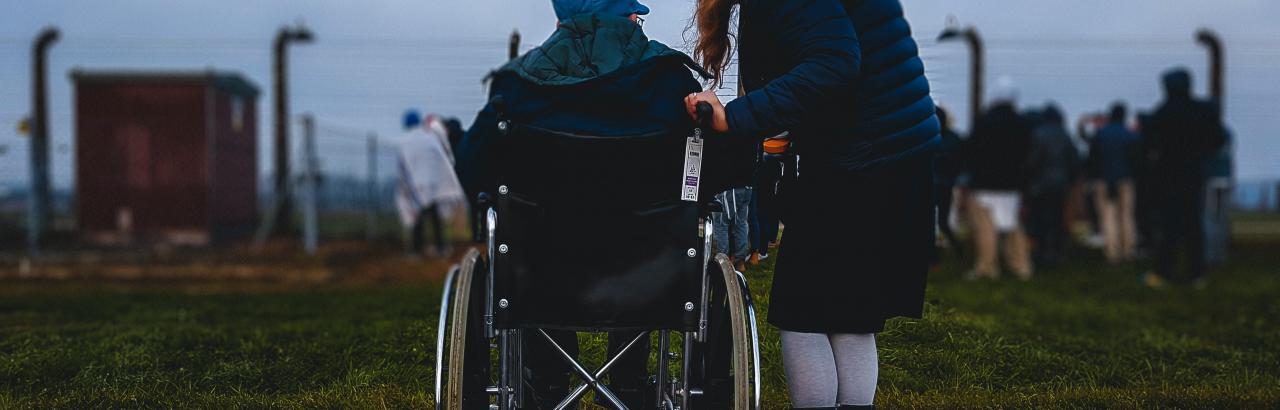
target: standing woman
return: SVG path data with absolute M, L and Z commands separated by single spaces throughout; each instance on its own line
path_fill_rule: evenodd
M 685 101 L 692 117 L 697 102 L 710 102 L 714 109 L 713 127 L 733 138 L 757 138 L 790 130 L 800 162 L 799 178 L 783 188 L 785 229 L 771 295 L 769 321 L 782 330 L 783 359 L 793 404 L 797 408 L 872 408 L 878 373 L 875 333 L 882 331 L 887 319 L 899 316 L 920 317 L 934 237 L 931 152 L 940 130 L 924 69 L 899 0 L 698 0 L 695 21 L 700 36 L 694 55 L 712 74 L 722 75 L 731 56 L 729 31 L 735 4 L 739 7 L 740 80 L 748 93 L 722 108 L 712 91 L 691 95 Z

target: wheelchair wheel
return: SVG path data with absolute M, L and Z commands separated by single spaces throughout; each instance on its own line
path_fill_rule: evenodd
M 446 288 L 442 297 L 438 343 L 445 342 L 437 347 L 437 409 L 456 410 L 474 408 L 487 408 L 488 396 L 483 392 L 488 376 L 488 342 L 483 335 L 482 316 L 484 265 L 477 250 L 471 248 L 463 258 L 460 264 L 446 279 Z
M 743 410 L 759 408 L 758 348 L 755 335 L 754 313 L 745 281 L 734 269 L 728 258 L 721 253 L 708 268 L 712 276 L 708 329 L 706 340 L 696 344 L 694 353 L 699 368 L 694 371 L 695 381 L 703 387 L 703 395 L 692 400 L 693 408 L 729 408 Z

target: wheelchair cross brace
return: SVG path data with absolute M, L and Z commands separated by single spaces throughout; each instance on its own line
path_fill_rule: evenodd
M 623 356 L 628 352 L 641 340 L 649 336 L 649 332 L 643 332 L 632 339 L 616 354 L 612 357 L 598 370 L 593 374 L 587 371 L 573 356 L 569 354 L 542 329 L 536 329 L 540 336 L 557 351 L 561 357 L 585 382 L 578 386 L 555 407 L 556 410 L 564 409 L 581 398 L 586 392 L 589 387 L 600 394 L 616 408 L 623 409 L 627 408 L 613 392 L 605 385 L 598 380 L 605 375 L 617 362 Z
M 486 393 L 497 396 L 497 403 L 490 408 L 510 408 L 523 404 L 524 384 L 517 369 L 524 368 L 522 351 L 524 331 L 511 329 L 499 330 L 494 323 L 494 294 L 496 235 L 498 216 L 495 207 L 485 206 L 485 225 L 488 259 L 483 327 L 485 338 L 497 338 L 499 349 L 499 385 L 486 387 Z M 688 409 L 692 396 L 702 395 L 703 391 L 689 385 L 693 344 L 695 340 L 701 342 L 706 340 L 708 320 L 711 276 L 709 272 L 702 272 L 699 317 L 696 331 L 684 332 L 684 361 L 679 379 L 670 380 L 666 363 L 670 347 L 670 331 L 660 331 L 656 385 L 657 398 L 660 407 L 670 409 Z M 628 353 L 636 345 L 649 336 L 651 332 L 644 332 L 632 339 L 600 368 L 594 374 L 590 372 L 542 329 L 533 329 L 556 350 L 561 357 L 584 382 L 576 387 L 554 409 L 564 409 L 581 399 L 589 389 L 594 390 L 616 409 L 628 408 L 600 379 L 608 373 L 621 357 Z M 714 204 L 704 211 L 702 267 L 710 266 L 712 246 L 712 225 L 709 214 L 716 209 Z M 758 352 L 756 352 L 756 377 L 759 381 Z M 499 191 L 507 191 L 503 185 Z M 757 401 L 759 396 L 757 383 Z

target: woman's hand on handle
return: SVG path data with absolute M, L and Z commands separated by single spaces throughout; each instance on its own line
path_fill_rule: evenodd
M 713 91 L 703 91 L 703 92 L 691 94 L 685 97 L 685 103 L 687 111 L 692 119 L 698 120 L 696 107 L 699 102 L 705 102 L 711 105 L 713 114 L 711 124 L 714 130 L 721 133 L 725 133 L 729 131 L 724 107 L 721 103 L 719 99 Z

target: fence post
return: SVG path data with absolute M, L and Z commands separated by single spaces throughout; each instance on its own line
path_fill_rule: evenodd
M 377 134 L 370 133 L 368 136 L 367 169 L 367 193 L 366 216 L 366 240 L 371 242 L 375 239 L 376 219 L 376 215 L 378 210 L 377 185 Z
M 283 233 L 292 230 L 293 199 L 289 183 L 291 176 L 289 160 L 290 145 L 288 141 L 289 136 L 288 123 L 290 119 L 288 104 L 289 100 L 288 81 L 288 46 L 293 43 L 311 43 L 315 36 L 305 27 L 299 26 L 295 28 L 281 27 L 273 43 L 273 63 L 274 133 L 274 165 L 275 169 L 274 184 L 276 206 L 272 220 L 275 225 L 271 228 Z
M 519 49 L 521 40 L 521 36 L 517 30 L 513 30 L 510 39 L 508 57 L 512 60 L 519 56 Z
M 1213 31 L 1206 28 L 1199 30 L 1196 34 L 1196 40 L 1207 49 L 1209 56 L 1209 91 L 1212 98 L 1216 100 L 1220 107 L 1225 107 L 1225 74 L 1224 53 L 1223 44 L 1219 36 Z M 1224 112 L 1226 108 L 1222 108 Z
M 318 161 L 316 154 L 314 119 L 311 114 L 303 114 L 302 121 L 304 134 L 303 149 L 303 154 L 305 170 L 302 179 L 305 198 L 303 213 L 304 223 L 304 245 L 306 252 L 310 255 L 315 255 L 318 245 L 317 197 Z
M 970 54 L 970 121 L 969 125 L 971 132 L 982 113 L 985 73 L 985 48 L 983 40 L 978 31 L 972 26 L 961 29 L 958 24 L 953 18 L 949 18 L 947 26 L 936 40 L 940 42 L 963 37 L 969 46 Z
M 29 252 L 33 257 L 38 254 L 42 236 L 50 220 L 51 194 L 49 172 L 49 144 L 47 88 L 46 79 L 47 51 L 59 37 L 59 29 L 50 27 L 41 31 L 33 46 L 32 77 L 32 115 L 30 126 L 31 191 L 29 192 L 28 231 Z

